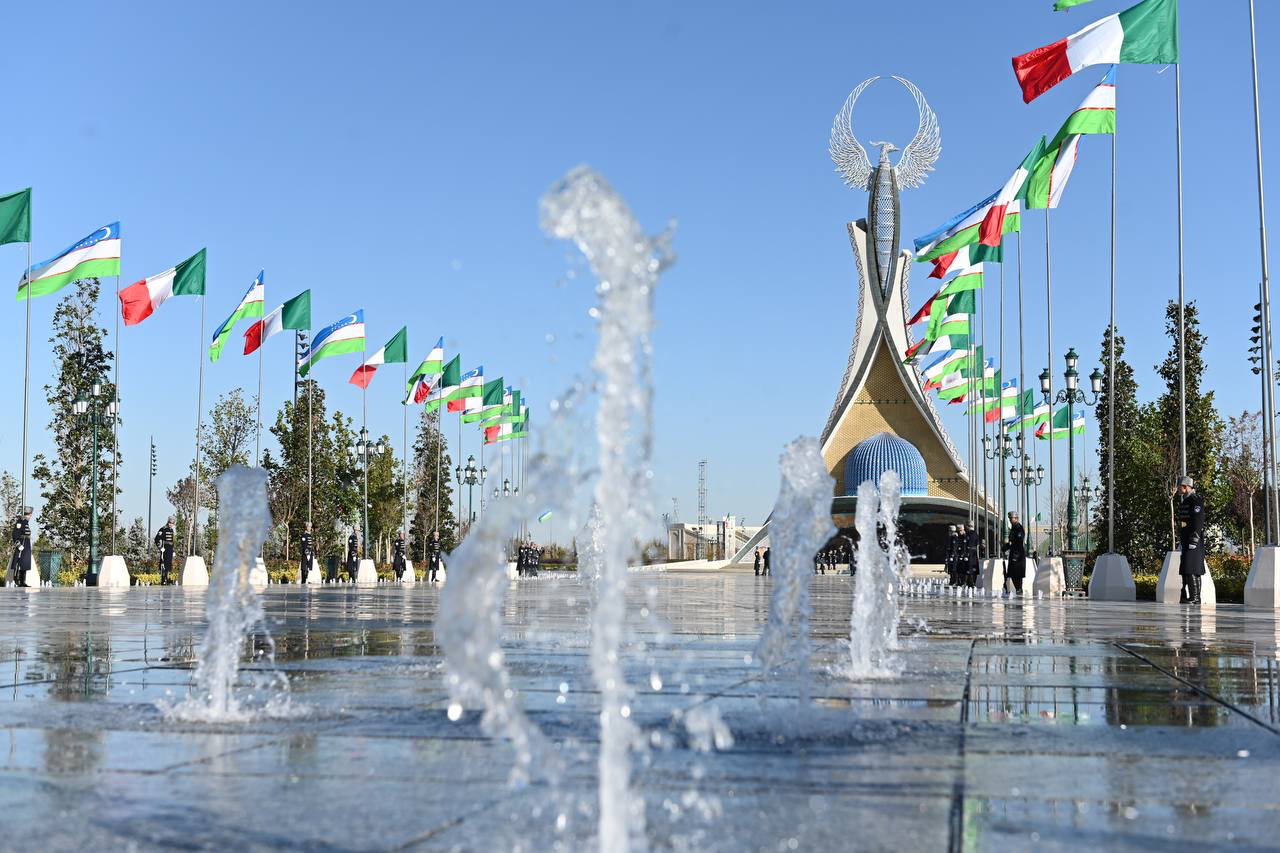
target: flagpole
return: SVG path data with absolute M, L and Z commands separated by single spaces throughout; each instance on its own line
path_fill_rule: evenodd
M 1024 350 L 1024 318 L 1023 303 L 1021 230 L 1019 230 L 1017 241 L 1017 269 L 1019 374 L 1020 394 L 1026 394 Z M 1023 516 L 1024 525 L 1032 523 L 1029 511 L 1030 507 L 1027 498 L 1028 490 L 1025 476 L 1023 456 L 1026 448 L 1026 411 L 1021 411 L 1018 423 L 1020 441 L 1017 462 L 1020 474 L 1024 478 L 1020 482 L 1018 498 L 1019 509 Z M 1035 414 L 1034 394 L 1032 400 L 1032 414 Z M 1019 409 L 1025 408 L 1020 404 L 1024 397 L 1020 397 Z
M 403 406 L 402 469 L 403 501 L 403 510 L 402 529 L 407 545 L 409 528 L 408 501 L 408 488 L 409 478 L 407 466 L 407 421 L 408 407 L 407 403 Z M 408 384 L 408 363 L 406 358 L 403 367 L 404 377 L 406 385 Z
M 314 382 L 308 378 L 307 383 L 308 425 L 307 509 L 307 521 L 310 527 L 313 522 L 312 514 L 313 502 L 313 398 L 312 391 Z M 295 357 L 295 371 L 297 370 Z
M 988 436 L 986 416 L 987 392 L 985 333 L 986 316 L 985 311 L 985 285 L 979 294 L 979 315 L 981 319 L 978 330 L 981 345 L 984 351 L 984 363 L 981 368 L 979 392 L 976 396 L 978 404 L 977 418 L 981 429 L 981 439 L 978 447 L 981 454 L 979 458 L 982 471 L 982 500 L 983 512 L 981 516 L 982 555 L 987 558 L 991 557 L 989 506 L 989 496 L 987 448 Z
M 1117 124 L 1111 136 L 1111 172 L 1110 275 L 1110 329 L 1108 353 L 1108 387 L 1109 391 L 1108 408 L 1108 433 L 1107 440 L 1108 452 L 1107 491 L 1108 495 L 1107 518 L 1108 540 L 1107 553 L 1115 554 L 1114 531 L 1115 484 L 1114 480 L 1115 458 L 1114 429 L 1117 398 L 1115 363 L 1116 312 L 1117 190 Z
M 120 354 L 119 319 L 121 312 L 115 311 L 113 395 L 117 414 L 112 417 L 113 446 L 112 495 L 111 555 L 117 554 L 116 545 L 117 507 L 118 442 L 119 402 L 119 376 Z M 116 302 L 118 306 L 121 280 L 121 275 L 117 272 Z M 96 459 L 94 473 L 96 477 Z
M 1050 536 L 1047 556 L 1053 557 L 1056 528 L 1056 507 L 1053 435 L 1054 422 L 1053 375 L 1052 370 L 1053 356 L 1052 289 L 1051 266 L 1050 219 L 1050 207 L 1045 207 L 1046 306 L 1047 320 L 1047 362 L 1049 419 L 1048 436 L 1049 471 L 1049 501 L 1050 515 L 1049 524 Z
M 368 513 L 368 486 L 369 446 L 367 428 L 367 384 L 362 389 L 362 442 L 363 460 L 363 527 L 361 547 L 362 557 L 368 558 L 368 534 L 369 530 Z M 362 364 L 367 359 L 366 351 L 362 349 Z
M 32 265 L 31 260 L 31 241 L 29 233 L 26 250 L 27 258 L 25 330 L 24 384 L 21 484 L 21 504 L 19 511 L 25 515 L 27 478 L 29 407 L 30 336 L 32 287 L 31 276 Z
M 458 456 L 455 465 L 461 465 L 462 459 L 462 424 L 461 420 L 463 411 L 465 411 L 465 401 L 464 404 L 464 409 L 459 411 L 458 430 L 458 441 L 457 450 Z M 460 533 L 462 529 L 460 490 L 459 491 L 459 501 L 457 511 L 458 527 Z
M 260 466 L 260 446 L 262 425 L 261 418 L 261 404 L 263 381 L 263 349 L 261 340 L 258 348 L 259 356 L 258 384 L 257 401 L 255 448 L 255 467 Z M 265 286 L 264 288 L 264 305 L 265 303 Z M 295 400 L 296 398 L 296 385 L 295 387 Z
M 997 437 L 995 461 L 999 484 L 999 513 L 997 530 L 999 531 L 998 553 L 1003 553 L 1003 545 L 1005 538 L 1005 526 L 1007 511 L 1007 500 L 1005 474 L 1003 465 L 1005 436 L 1003 404 L 1004 390 L 1002 386 L 999 390 L 1000 397 L 997 404 Z M 1003 245 L 1001 248 L 998 333 L 999 337 L 998 355 L 1001 368 L 1001 379 L 1003 379 L 1004 355 L 1004 308 L 1003 304 L 1004 282 Z M 1019 385 L 1015 399 L 1019 404 L 1021 401 L 1021 385 Z M 1021 407 L 1016 405 L 1015 411 Z
M 1178 269 L 1178 345 L 1179 367 L 1179 443 L 1181 476 L 1187 476 L 1186 431 L 1185 314 L 1185 298 L 1183 232 L 1182 154 L 1180 63 L 1175 63 L 1175 121 L 1176 155 L 1177 221 Z
M 1272 362 L 1272 353 L 1270 345 L 1270 328 L 1269 271 L 1263 175 L 1263 159 L 1261 139 L 1254 0 L 1249 0 L 1253 97 L 1259 221 L 1261 268 L 1261 304 L 1266 347 L 1263 359 L 1267 388 L 1269 392 L 1274 388 L 1271 378 Z M 1272 490 L 1276 485 L 1275 456 L 1275 445 L 1276 435 L 1274 406 L 1265 406 L 1264 435 L 1264 449 L 1269 443 L 1271 452 L 1267 463 L 1269 477 L 1264 479 L 1264 485 L 1269 478 Z M 1280 498 L 1268 491 L 1268 524 L 1272 530 L 1280 531 Z
M 194 492 L 194 504 L 192 524 L 192 542 L 191 555 L 199 555 L 198 528 L 198 517 L 200 506 L 200 461 L 199 457 L 202 420 L 203 379 L 205 318 L 205 295 L 201 292 L 200 307 L 200 329 L 198 341 L 198 382 L 197 419 L 195 437 Z

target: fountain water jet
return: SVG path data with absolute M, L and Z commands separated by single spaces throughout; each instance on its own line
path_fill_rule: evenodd
M 623 200 L 601 175 L 580 165 L 551 187 L 539 202 L 541 228 L 554 237 L 572 240 L 587 259 L 597 279 L 599 339 L 593 364 L 601 376 L 597 423 L 599 475 L 594 494 L 598 527 L 591 571 L 597 578 L 592 615 L 592 671 L 601 696 L 599 778 L 599 848 L 612 853 L 645 846 L 643 799 L 630 796 L 630 748 L 639 735 L 630 718 L 631 691 L 624 678 L 620 659 L 626 618 L 627 564 L 635 532 L 645 525 L 652 442 L 650 361 L 653 295 L 660 273 L 671 260 L 667 234 L 655 239 L 644 232 Z
M 830 513 L 832 479 L 823 462 L 817 439 L 803 436 L 787 444 L 780 461 L 782 482 L 770 525 L 771 565 L 775 577 L 767 624 L 755 649 L 762 671 L 767 676 L 790 659 L 799 682 L 798 705 L 807 707 L 811 697 L 809 670 L 811 651 L 809 628 L 811 611 L 809 590 L 814 555 L 836 532 Z
M 881 475 L 879 492 L 872 481 L 866 481 L 858 486 L 855 525 L 859 535 L 856 562 L 856 574 L 850 626 L 849 659 L 841 673 L 851 678 L 881 678 L 894 676 L 898 670 L 890 652 L 897 646 L 898 588 L 902 574 L 903 554 L 897 543 L 897 520 L 901 497 L 901 485 L 898 473 L 889 469 Z

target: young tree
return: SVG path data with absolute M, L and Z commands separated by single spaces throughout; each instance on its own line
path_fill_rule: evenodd
M 1247 544 L 1247 551 L 1251 556 L 1256 544 L 1255 513 L 1260 513 L 1262 508 L 1260 501 L 1263 469 L 1262 458 L 1262 425 L 1261 412 L 1243 411 L 1239 417 L 1229 417 L 1223 436 L 1222 455 L 1219 466 L 1230 489 L 1230 498 L 1225 521 L 1237 540 Z
M 19 515 L 21 508 L 21 489 L 19 480 L 7 471 L 3 471 L 0 475 L 0 513 L 4 513 L 0 520 L 6 524 L 12 523 Z
M 1192 301 L 1185 306 L 1185 373 L 1186 473 L 1194 479 L 1197 490 L 1204 499 L 1210 523 L 1216 522 L 1227 501 L 1218 473 L 1217 465 L 1220 454 L 1223 424 L 1214 404 L 1214 392 L 1203 390 L 1203 352 L 1207 340 L 1200 328 L 1196 303 Z M 1158 400 L 1161 427 L 1158 437 L 1161 441 L 1162 455 L 1179 468 L 1181 463 L 1178 329 L 1176 302 L 1169 301 L 1166 313 L 1166 331 L 1172 342 L 1170 352 L 1156 370 L 1167 386 L 1165 392 Z M 1171 490 L 1176 483 L 1170 483 Z
M 134 571 L 145 571 L 157 564 L 157 559 L 151 542 L 148 537 L 144 519 L 136 516 L 128 530 L 121 538 L 124 543 L 123 554 L 130 569 Z
M 202 445 L 201 504 L 210 509 L 210 516 L 203 529 L 205 553 L 212 554 L 216 548 L 218 499 L 215 481 L 224 472 L 236 465 L 246 466 L 250 464 L 256 428 L 255 406 L 256 400 L 245 400 L 241 388 L 236 388 L 220 396 L 210 411 L 208 420 L 201 429 Z
M 391 450 L 390 437 L 385 435 L 380 439 L 387 452 L 371 456 L 369 463 L 369 518 L 371 545 L 370 553 L 375 554 L 374 559 L 380 562 L 389 562 L 390 546 L 402 523 L 403 499 L 401 465 L 400 461 Z
M 110 426 L 98 426 L 98 457 L 91 460 L 92 426 L 86 417 L 75 415 L 71 409 L 78 395 L 89 397 L 93 384 L 99 384 L 99 406 L 114 398 L 115 390 L 110 380 L 114 355 L 103 346 L 108 331 L 98 325 L 96 307 L 100 289 L 98 279 L 86 279 L 60 300 L 54 313 L 51 338 L 53 362 L 57 365 L 56 380 L 44 388 L 51 417 L 47 429 L 55 448 L 52 458 L 39 453 L 33 458 L 33 477 L 40 485 L 44 503 L 39 520 L 39 529 L 54 546 L 69 550 L 74 560 L 87 558 L 90 520 L 90 472 L 96 473 L 99 518 L 110 514 L 113 467 L 120 463 L 113 455 Z M 109 537 L 115 521 L 109 518 L 98 526 Z
M 440 411 L 428 411 L 424 408 L 419 420 L 411 461 L 412 476 L 410 509 L 412 517 L 409 539 L 415 559 L 425 560 L 425 550 L 432 533 L 438 530 L 442 549 L 449 552 L 456 546 L 456 526 L 452 507 L 453 503 L 452 460 L 439 432 Z

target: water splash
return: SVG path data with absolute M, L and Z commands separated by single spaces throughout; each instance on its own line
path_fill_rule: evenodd
M 897 521 L 901 499 L 901 482 L 897 473 L 891 470 L 882 473 L 879 492 L 873 482 L 867 480 L 858 486 L 855 523 L 859 536 L 857 552 L 855 586 L 850 623 L 849 660 L 840 672 L 850 678 L 882 678 L 895 676 L 900 670 L 891 653 L 897 646 L 898 588 L 907 564 L 897 536 Z
M 269 716 L 292 716 L 285 693 L 287 682 L 278 672 L 270 680 L 275 686 L 259 684 L 247 690 L 237 690 L 242 650 L 252 630 L 264 621 L 260 599 L 247 579 L 271 525 L 267 502 L 267 474 L 264 469 L 233 466 L 216 480 L 219 501 L 218 544 L 206 600 L 208 628 L 198 652 L 194 693 L 175 705 L 160 706 L 170 719 L 207 722 L 240 722 L 262 714 Z M 270 636 L 263 625 L 267 658 L 274 657 Z
M 770 525 L 771 565 L 775 577 L 768 620 L 755 652 L 763 673 L 768 676 L 789 660 L 794 670 L 798 684 L 798 705 L 808 707 L 811 695 L 809 669 L 811 650 L 809 626 L 811 613 L 809 589 L 814 555 L 836 532 L 831 520 L 832 479 L 822 459 L 818 441 L 812 437 L 801 437 L 788 444 L 780 459 L 782 482 Z
M 632 536 L 645 525 L 652 444 L 650 342 L 653 297 L 660 272 L 670 263 L 669 234 L 653 239 L 644 232 L 620 195 L 595 171 L 580 165 L 551 187 L 539 202 L 540 222 L 545 233 L 573 241 L 587 259 L 597 279 L 599 339 L 593 364 L 601 377 L 597 424 L 600 475 L 594 492 L 598 539 L 588 571 L 598 577 L 592 611 L 592 672 L 601 695 L 599 777 L 599 848 L 611 853 L 644 847 L 644 799 L 630 796 L 630 748 L 639 735 L 630 718 L 631 692 L 620 665 L 626 615 L 627 562 L 633 547 Z

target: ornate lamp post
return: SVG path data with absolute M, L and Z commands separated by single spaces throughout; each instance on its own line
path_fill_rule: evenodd
M 1008 459 L 1016 453 L 1021 454 L 1023 447 L 1023 441 L 1021 432 L 1011 434 L 1002 430 L 993 437 L 984 433 L 982 440 L 984 455 L 987 460 Z M 1000 489 L 1000 541 L 1004 542 L 1006 531 L 1007 497 L 1005 487 L 1005 480 L 1001 476 Z M 1001 470 L 1003 463 L 996 465 L 996 470 Z
M 1102 486 L 1093 486 L 1088 476 L 1086 474 L 1082 479 L 1080 485 L 1076 487 L 1076 498 L 1083 503 L 1086 522 L 1085 535 L 1085 551 L 1091 551 L 1091 529 L 1089 504 L 1093 500 L 1100 500 L 1102 495 Z
M 466 466 L 459 465 L 455 467 L 455 476 L 458 486 L 466 485 L 468 489 L 468 525 L 474 523 L 475 517 L 473 509 L 473 489 L 478 483 L 482 488 L 482 504 L 483 502 L 483 483 L 487 474 L 486 467 L 476 468 L 474 455 L 469 455 Z
M 389 446 L 380 439 L 375 442 L 369 442 L 369 434 L 366 428 L 362 427 L 358 437 L 351 445 L 351 453 L 363 462 L 363 519 L 362 556 L 367 557 L 368 553 L 369 523 L 368 476 L 370 456 L 374 454 L 381 454 L 390 450 Z
M 89 530 L 89 550 L 86 586 L 97 586 L 99 577 L 98 554 L 97 475 L 99 458 L 98 443 L 98 426 L 110 426 L 118 415 L 118 403 L 116 399 L 106 400 L 101 383 L 95 382 L 91 387 L 89 397 L 79 394 L 73 402 L 73 413 L 78 416 L 87 418 L 92 428 L 92 437 L 90 461 L 90 496 L 91 500 Z
M 1042 394 L 1046 403 L 1067 403 L 1068 471 L 1068 484 L 1074 483 L 1074 407 L 1077 403 L 1087 407 L 1095 405 L 1101 391 L 1103 375 L 1097 367 L 1089 376 L 1093 400 L 1087 399 L 1085 393 L 1078 388 L 1079 375 L 1077 370 L 1078 356 L 1072 347 L 1065 356 L 1066 368 L 1064 372 L 1065 388 L 1057 393 L 1056 397 L 1050 400 L 1050 373 L 1046 367 L 1040 375 Z M 1076 538 L 1075 487 L 1068 489 L 1068 501 L 1066 523 L 1067 549 L 1076 550 Z M 1052 415 L 1049 426 L 1051 442 L 1053 429 Z
M 1009 468 L 1010 477 L 1015 487 L 1021 487 L 1023 502 L 1025 506 L 1024 512 L 1027 516 L 1026 523 L 1030 524 L 1034 521 L 1030 517 L 1030 489 L 1034 486 L 1039 486 L 1044 480 L 1045 470 L 1043 465 L 1032 467 L 1030 455 L 1022 453 L 1020 463 Z

